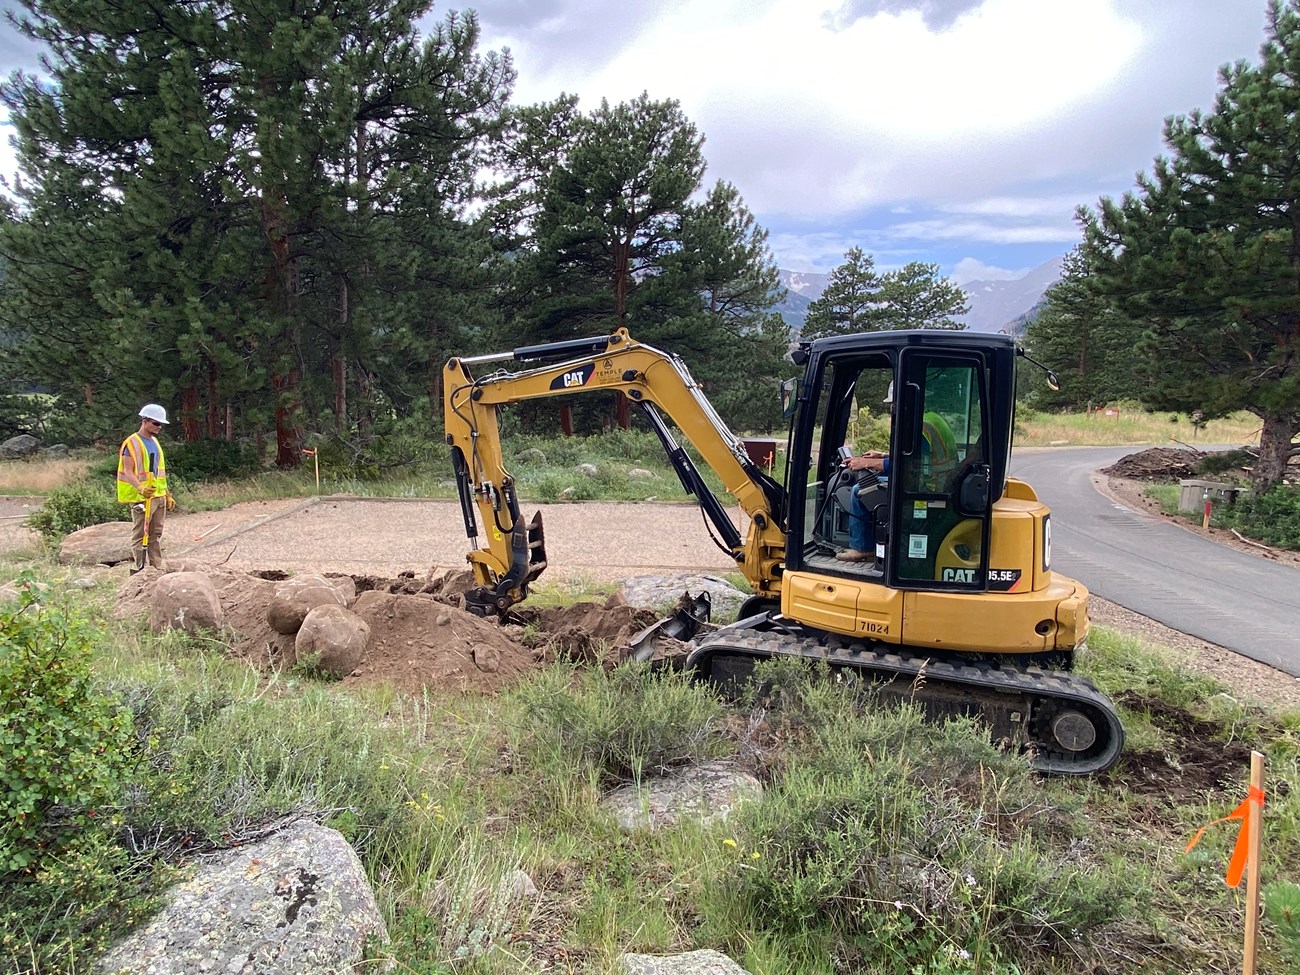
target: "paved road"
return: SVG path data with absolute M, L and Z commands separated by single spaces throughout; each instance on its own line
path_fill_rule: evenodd
M 1011 473 L 1029 482 L 1052 511 L 1053 568 L 1083 582 L 1093 593 L 1178 630 L 1228 648 L 1295 676 L 1300 676 L 1300 571 L 1218 545 L 1175 525 L 1116 504 L 1092 487 L 1093 472 L 1134 451 L 1130 448 L 1065 448 L 1015 454 Z

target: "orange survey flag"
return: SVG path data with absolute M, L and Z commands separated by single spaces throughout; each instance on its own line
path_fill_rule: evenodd
M 1258 803 L 1262 811 L 1265 795 L 1263 790 L 1252 785 L 1249 789 L 1247 798 L 1242 801 L 1234 811 L 1227 816 L 1207 824 L 1199 829 L 1185 848 L 1185 852 L 1189 852 L 1200 840 L 1208 828 L 1219 823 L 1240 819 L 1241 825 L 1225 877 L 1225 882 L 1232 887 L 1238 887 L 1242 879 L 1247 861 L 1249 845 L 1249 812 L 1251 802 Z

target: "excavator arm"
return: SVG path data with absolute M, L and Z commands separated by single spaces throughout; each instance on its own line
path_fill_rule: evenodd
M 541 512 L 525 523 L 513 479 L 505 465 L 498 420 L 500 407 L 527 400 L 600 391 L 622 394 L 639 407 L 661 442 L 686 491 L 694 495 L 715 530 L 720 546 L 732 557 L 758 596 L 778 600 L 785 552 L 785 489 L 750 459 L 741 441 L 731 433 L 679 358 L 633 340 L 624 328 L 610 335 L 525 347 L 506 352 L 448 360 L 443 373 L 444 418 L 467 535 L 473 550 L 467 555 L 478 586 L 467 597 L 467 607 L 481 614 L 502 613 L 527 595 L 528 587 L 547 565 Z M 718 498 L 709 489 L 686 451 L 678 444 L 660 412 L 668 417 L 720 479 L 748 517 L 747 531 L 743 537 Z M 508 360 L 529 365 L 520 372 L 498 371 L 475 379 L 470 367 Z M 487 535 L 483 545 L 479 540 L 479 520 Z

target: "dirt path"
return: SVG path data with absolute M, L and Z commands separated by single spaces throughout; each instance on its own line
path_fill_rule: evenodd
M 188 556 L 246 571 L 333 572 L 394 578 L 405 571 L 424 578 L 431 570 L 463 567 L 468 546 L 458 505 L 453 501 L 329 498 L 242 503 L 216 512 L 172 515 L 168 521 L 164 546 L 170 558 Z M 571 579 L 610 581 L 647 573 L 666 574 L 702 571 L 718 575 L 735 569 L 733 562 L 710 541 L 698 509 L 687 504 L 587 502 L 580 504 L 540 505 L 546 530 L 550 582 Z M 1249 701 L 1300 708 L 1300 680 L 1181 633 L 1104 600 L 1093 599 L 1094 621 L 1172 650 L 1187 667 L 1213 676 Z M 0 522 L 0 552 L 31 547 L 36 538 L 15 519 Z M 1143 503 L 1135 486 L 1111 483 L 1112 494 L 1135 507 Z M 26 501 L 0 499 L 0 515 L 24 513 Z M 732 508 L 733 521 L 744 531 L 742 514 Z

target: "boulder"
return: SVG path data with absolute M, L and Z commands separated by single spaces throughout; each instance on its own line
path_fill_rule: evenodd
M 639 785 L 629 785 L 613 792 L 601 803 L 624 829 L 652 829 L 674 825 L 687 818 L 706 823 L 725 820 L 740 803 L 761 798 L 762 784 L 753 776 L 725 762 L 718 761 L 678 770 L 667 776 L 643 779 Z
M 640 468 L 630 468 L 626 475 L 631 479 L 659 479 L 660 475 L 653 471 Z
M 713 950 L 700 950 L 672 955 L 623 954 L 620 958 L 623 975 L 749 975 L 748 971 L 737 964 L 725 955 Z
M 357 597 L 357 590 L 356 583 L 353 577 L 348 575 L 327 574 L 325 577 L 342 598 L 344 607 L 351 607 Z
M 547 456 L 543 451 L 537 448 L 528 448 L 519 452 L 516 458 L 517 462 L 525 464 L 547 464 Z
M 320 605 L 346 606 L 350 602 L 345 591 L 331 580 L 317 574 L 305 574 L 282 581 L 277 585 L 274 596 L 267 610 L 267 623 L 278 633 L 285 635 L 296 634 L 310 611 Z M 352 593 L 355 598 L 355 584 L 352 583 Z
M 224 622 L 224 613 L 214 584 L 206 575 L 196 572 L 171 572 L 159 576 L 154 584 L 150 600 L 150 626 L 155 633 L 171 629 L 179 629 L 192 633 L 207 630 L 219 630 Z
M 52 457 L 58 457 L 65 456 L 71 451 L 67 444 L 59 443 L 47 447 L 41 448 L 40 452 L 43 456 Z
M 599 472 L 598 468 L 594 465 L 589 463 L 583 463 L 576 466 L 573 470 L 588 477 L 596 477 Z
M 370 626 L 362 618 L 340 605 L 325 603 L 313 608 L 307 615 L 295 638 L 295 656 L 298 661 L 314 656 L 320 669 L 339 677 L 346 677 L 364 663 L 370 639 Z
M 366 944 L 371 938 L 383 944 L 389 937 L 371 888 L 356 854 L 337 831 L 301 820 L 265 840 L 232 850 L 199 864 L 191 878 L 169 890 L 163 909 L 153 919 L 118 943 L 96 962 L 97 972 L 127 975 L 175 975 L 275 973 L 279 975 L 360 974 L 371 969 L 366 962 Z
M 0 446 L 0 459 L 15 459 L 28 457 L 37 452 L 40 445 L 36 438 L 27 434 L 22 434 L 4 441 Z
M 629 605 L 661 611 L 667 607 L 676 605 L 685 592 L 695 595 L 708 591 L 711 601 L 713 622 L 732 619 L 748 595 L 726 580 L 718 576 L 703 574 L 685 574 L 675 576 L 637 576 L 625 580 L 622 590 Z
M 69 534 L 60 542 L 58 559 L 63 564 L 99 564 L 112 565 L 132 561 L 131 541 L 132 523 L 128 521 L 108 522 L 90 526 Z

